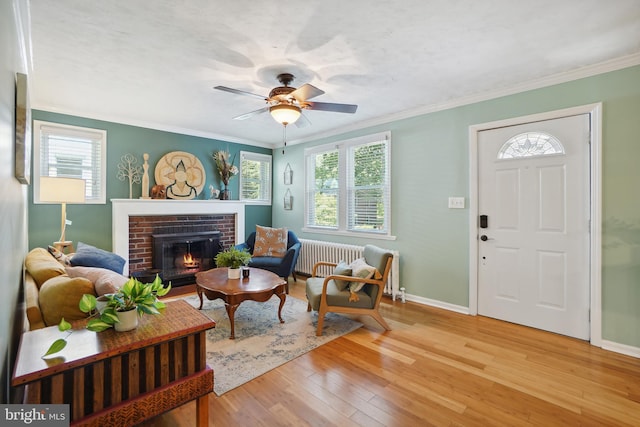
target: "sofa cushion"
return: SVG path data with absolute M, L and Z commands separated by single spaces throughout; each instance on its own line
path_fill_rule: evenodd
M 66 269 L 67 274 L 72 278 L 79 277 L 84 277 L 91 281 L 94 285 L 96 295 L 101 296 L 107 294 L 115 293 L 119 289 L 128 281 L 128 278 L 111 270 L 97 267 L 73 266 L 68 266 Z
M 77 250 L 71 259 L 71 266 L 77 266 L 96 267 L 109 269 L 121 275 L 126 261 L 121 257 L 114 253 L 100 249 L 79 241 Z
M 344 261 L 340 261 L 334 270 L 333 274 L 336 275 L 348 276 L 352 276 L 352 268 Z M 346 280 L 334 279 L 337 288 L 341 291 L 346 290 L 350 282 Z
M 67 255 L 65 254 L 61 251 L 53 246 L 49 245 L 47 249 L 50 254 L 59 262 L 65 266 L 70 265 L 71 255 Z
M 280 267 L 282 263 L 282 258 L 271 257 L 265 256 L 259 257 L 252 257 L 248 265 L 251 267 L 268 269 L 272 268 L 274 269 Z
M 63 317 L 67 321 L 83 319 L 87 316 L 85 313 L 81 312 L 78 305 L 83 294 L 94 294 L 94 286 L 91 281 L 83 277 L 72 278 L 65 274 L 48 280 L 40 286 L 39 299 L 39 303 L 43 318 L 45 323 L 49 326 L 57 325 Z
M 25 268 L 34 279 L 38 288 L 39 288 L 48 280 L 54 277 L 65 274 L 64 266 L 59 263 L 45 248 L 35 248 L 28 253 L 25 259 Z
M 32 330 L 43 328 L 46 326 L 42 317 L 38 299 L 39 295 L 39 291 L 35 281 L 31 275 L 27 274 L 25 277 L 25 296 L 26 314 L 29 324 L 29 329 Z
M 259 257 L 264 256 L 268 256 L 282 258 L 286 255 L 287 249 L 287 237 L 288 233 L 286 228 L 273 228 L 256 225 L 256 235 L 253 256 Z

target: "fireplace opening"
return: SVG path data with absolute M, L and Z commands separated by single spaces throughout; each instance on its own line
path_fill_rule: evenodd
M 220 238 L 222 234 L 218 231 L 191 231 L 187 232 L 167 233 L 152 234 L 152 250 L 153 268 L 158 270 L 165 284 L 170 281 L 173 286 L 178 286 L 195 283 L 195 274 L 200 271 L 205 271 L 215 267 L 214 258 L 221 249 Z

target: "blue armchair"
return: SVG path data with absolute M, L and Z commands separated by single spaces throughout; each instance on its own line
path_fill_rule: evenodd
M 293 232 L 289 230 L 287 236 L 287 252 L 283 258 L 265 256 L 257 257 L 252 257 L 249 266 L 252 267 L 264 269 L 272 272 L 286 280 L 287 280 L 290 274 L 297 281 L 294 270 L 300 251 L 301 243 Z M 239 249 L 247 249 L 252 255 L 254 250 L 256 233 L 252 232 L 248 237 L 245 242 L 235 246 Z M 288 284 L 286 286 L 286 292 L 289 293 Z

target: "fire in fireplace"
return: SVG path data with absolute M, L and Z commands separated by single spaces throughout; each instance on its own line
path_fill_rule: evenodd
M 214 267 L 214 258 L 221 249 L 220 239 L 221 233 L 217 231 L 189 231 L 185 232 L 160 232 L 152 235 L 153 249 L 153 268 L 159 270 L 164 283 L 171 281 L 172 286 L 177 286 L 194 283 L 195 274 L 200 271 L 205 271 Z

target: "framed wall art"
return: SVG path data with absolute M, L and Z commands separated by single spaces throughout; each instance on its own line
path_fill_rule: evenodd
M 27 75 L 20 73 L 16 73 L 15 112 L 15 177 L 20 183 L 28 185 L 30 183 L 31 167 L 31 149 L 32 145 L 31 136 L 31 112 L 29 104 L 27 81 Z
M 289 163 L 287 163 L 287 164 L 284 171 L 284 184 L 287 185 L 291 185 L 292 183 L 292 175 L 293 173 L 291 167 Z
M 289 189 L 287 189 L 287 190 L 284 197 L 284 209 L 287 210 L 292 210 L 292 195 Z

